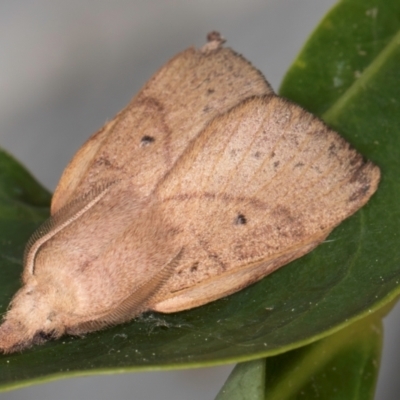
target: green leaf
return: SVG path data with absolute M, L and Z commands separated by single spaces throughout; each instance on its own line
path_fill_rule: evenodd
M 382 324 L 380 315 L 374 315 L 370 318 L 365 318 L 334 334 L 319 341 L 287 353 L 266 359 L 266 395 L 265 400 L 323 399 L 336 400 L 364 400 L 373 399 L 378 375 L 382 340 Z
M 289 400 L 300 399 L 361 400 L 373 399 L 379 367 L 379 362 L 382 339 L 382 328 L 381 315 L 375 314 L 371 317 L 365 318 L 336 333 L 307 346 L 276 356 L 242 363 L 237 365 L 228 378 L 215 400 Z
M 24 245 L 32 232 L 49 214 L 48 207 L 50 203 L 50 194 L 34 180 L 34 178 L 14 159 L 7 153 L 0 149 L 0 269 L 1 273 L 0 292 L 0 309 L 4 312 L 10 300 L 10 296 L 20 287 L 21 263 Z
M 281 85 L 280 94 L 302 105 L 311 112 L 321 116 L 326 111 L 345 94 L 348 90 L 365 72 L 388 47 L 399 32 L 400 4 L 397 0 L 342 0 L 320 23 L 315 33 L 311 36 L 287 73 Z M 384 92 L 380 92 L 380 97 L 386 97 Z
M 364 208 L 340 225 L 315 251 L 283 268 L 241 292 L 199 308 L 170 315 L 149 313 L 127 324 L 79 338 L 69 337 L 13 355 L 0 356 L 0 386 L 4 389 L 71 375 L 139 370 L 182 368 L 248 360 L 279 354 L 319 340 L 366 316 L 395 298 L 400 292 L 400 249 L 398 245 L 400 177 L 400 56 L 398 41 L 400 26 L 400 6 L 396 0 L 354 1 L 341 1 L 322 22 L 289 72 L 282 87 L 282 93 L 321 115 L 358 149 L 381 167 L 383 177 L 378 191 Z M 25 174 L 19 175 L 20 167 L 11 163 L 7 155 L 1 154 L 0 158 L 7 168 L 1 169 L 0 184 L 0 258 L 1 262 L 0 303 L 2 313 L 18 286 L 24 242 L 45 214 L 42 207 L 43 191 Z
M 214 400 L 265 400 L 265 359 L 260 359 L 238 364 L 231 373 L 226 382 Z

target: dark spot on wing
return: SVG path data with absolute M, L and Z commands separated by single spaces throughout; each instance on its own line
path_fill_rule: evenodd
M 238 225 L 244 225 L 248 222 L 247 221 L 246 217 L 242 214 L 238 214 L 236 218 L 235 219 L 235 224 Z
M 194 272 L 197 271 L 199 264 L 199 262 L 196 262 L 191 266 L 190 271 L 190 272 Z
M 140 143 L 142 147 L 146 146 L 154 142 L 155 140 L 155 138 L 151 136 L 146 135 L 141 138 L 141 142 Z
M 337 147 L 335 143 L 333 141 L 328 148 L 329 156 L 335 156 L 337 153 Z
M 356 201 L 364 197 L 367 192 L 369 191 L 370 187 L 369 183 L 356 191 L 349 197 L 348 201 L 351 202 Z

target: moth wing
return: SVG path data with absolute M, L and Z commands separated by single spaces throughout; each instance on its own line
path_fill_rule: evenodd
M 131 192 L 120 186 L 121 180 L 104 188 L 99 188 L 65 206 L 47 222 L 31 242 L 24 273 L 28 277 L 33 271 L 36 279 L 42 283 L 52 282 L 58 289 L 57 299 L 61 312 L 69 316 L 69 328 L 81 333 L 92 327 L 106 326 L 132 318 L 135 314 L 145 310 L 148 302 L 154 295 L 162 293 L 163 287 L 181 258 L 182 247 L 174 227 L 167 224 L 157 205 L 149 199 L 139 202 L 131 196 Z M 79 203 L 80 207 L 74 207 Z M 66 302 L 68 307 L 64 308 Z
M 88 192 L 66 204 L 43 223 L 41 224 L 31 236 L 26 245 L 23 258 L 24 270 L 23 278 L 26 279 L 30 275 L 34 273 L 34 269 L 35 257 L 41 246 L 53 237 L 58 233 L 84 214 L 92 207 L 103 198 L 110 188 L 116 181 L 111 182 L 104 182 L 93 188 Z
M 180 260 L 183 250 L 181 249 L 178 254 L 163 266 L 152 276 L 151 276 L 116 306 L 100 315 L 96 315 L 91 318 L 85 317 L 86 321 L 79 324 L 68 329 L 68 333 L 73 334 L 81 334 L 101 329 L 113 325 L 128 321 L 142 312 L 147 310 L 147 304 L 151 301 L 152 297 L 158 293 L 171 276 L 178 264 Z
M 157 188 L 156 193 L 168 219 L 182 230 L 182 242 L 185 247 L 185 254 L 178 272 L 170 282 L 171 292 L 152 307 L 159 311 L 171 312 L 199 305 L 233 292 L 262 277 L 288 262 L 308 252 L 324 239 L 334 227 L 365 204 L 377 188 L 380 175 L 379 168 L 367 161 L 342 138 L 318 119 L 298 106 L 274 95 L 248 99 L 224 115 L 216 118 L 196 139 Z
M 222 40 L 215 38 L 201 49 L 189 48 L 173 58 L 156 73 L 126 108 L 89 139 L 77 153 L 65 170 L 52 199 L 51 213 L 54 213 L 74 198 L 82 195 L 98 184 L 99 179 L 111 181 L 117 177 L 127 182 L 137 197 L 144 198 L 153 190 L 156 184 L 173 165 L 192 139 L 216 116 L 223 113 L 250 96 L 272 93 L 272 89 L 260 72 L 242 57 L 230 49 L 221 47 Z

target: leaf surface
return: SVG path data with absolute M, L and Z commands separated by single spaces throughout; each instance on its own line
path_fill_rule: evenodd
M 382 338 L 382 330 L 381 313 L 377 312 L 372 316 L 363 319 L 338 332 L 311 344 L 274 357 L 250 361 L 238 364 L 228 378 L 215 400 L 231 399 L 236 400 L 290 400 L 299 399 L 362 400 L 373 399 L 378 372 Z

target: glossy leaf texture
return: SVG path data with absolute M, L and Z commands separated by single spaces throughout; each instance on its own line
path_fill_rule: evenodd
M 79 338 L 68 337 L 33 348 L 20 354 L 0 356 L 0 386 L 5 389 L 45 380 L 80 374 L 194 367 L 244 361 L 279 354 L 319 340 L 368 315 L 394 299 L 400 292 L 399 202 L 400 186 L 400 64 L 400 3 L 393 0 L 347 0 L 339 3 L 321 23 L 288 73 L 281 90 L 282 94 L 321 116 L 361 152 L 381 167 L 383 177 L 378 191 L 366 206 L 339 226 L 315 251 L 277 271 L 256 284 L 228 297 L 196 309 L 169 315 L 149 313 L 127 324 Z M 11 211 L 0 215 L 2 227 L 0 231 L 1 255 L 1 311 L 3 313 L 18 284 L 24 243 L 43 213 L 43 209 L 29 205 L 21 218 L 10 219 Z M 0 199 L 0 207 L 20 207 L 20 195 L 14 193 L 15 177 L 13 170 L 7 169 L 1 174 L 2 184 L 10 197 Z M 29 191 L 33 203 L 34 193 Z
M 248 399 L 255 400 L 265 400 L 265 371 L 266 359 L 259 359 L 238 364 L 231 373 L 227 380 L 215 399 L 216 400 L 244 400 Z
M 21 262 L 25 243 L 34 229 L 49 215 L 49 207 L 51 196 L 46 190 L 37 183 L 29 172 L 23 167 L 11 156 L 2 150 L 0 150 L 0 275 L 0 306 L 3 313 L 10 300 L 10 294 L 17 290 L 20 284 Z
M 379 367 L 382 333 L 381 315 L 377 313 L 370 317 L 365 318 L 325 338 L 306 346 L 277 356 L 241 363 L 237 365 L 218 394 L 215 400 L 293 400 L 297 399 L 364 400 L 373 399 Z

